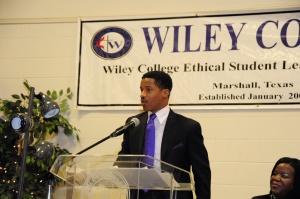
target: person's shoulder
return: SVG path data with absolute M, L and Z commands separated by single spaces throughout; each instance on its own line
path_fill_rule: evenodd
M 199 122 L 193 119 L 180 114 L 175 112 L 172 110 L 170 110 L 170 114 L 173 114 L 176 118 L 176 119 L 180 121 L 184 121 L 188 123 L 199 123 Z
M 268 194 L 264 195 L 256 196 L 252 197 L 252 199 L 270 199 L 270 195 Z
M 128 117 L 126 121 L 130 121 L 132 118 L 136 118 L 140 119 L 144 116 L 148 114 L 147 112 L 142 112 L 140 113 L 129 117 L 129 119 Z

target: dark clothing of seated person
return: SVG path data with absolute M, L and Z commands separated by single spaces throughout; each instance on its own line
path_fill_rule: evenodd
M 252 199 L 300 199 L 300 160 L 299 160 L 295 158 L 283 157 L 277 161 L 272 170 L 272 171 L 270 179 L 270 190 L 269 194 L 258 196 L 253 197 Z

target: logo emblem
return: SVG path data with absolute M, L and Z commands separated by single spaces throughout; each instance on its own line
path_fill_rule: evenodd
M 94 53 L 98 56 L 105 59 L 117 59 L 122 57 L 127 54 L 130 50 L 132 46 L 132 42 L 133 43 L 131 34 L 127 31 L 126 30 L 119 27 L 108 27 L 98 31 L 93 37 L 91 42 L 91 46 Z
M 91 172 L 86 178 L 80 190 L 81 194 L 80 193 L 81 198 L 95 198 L 90 196 L 97 196 L 97 198 L 130 198 L 130 192 L 129 185 L 124 175 L 117 171 L 118 170 L 110 169 L 97 169 L 99 170 L 91 171 Z

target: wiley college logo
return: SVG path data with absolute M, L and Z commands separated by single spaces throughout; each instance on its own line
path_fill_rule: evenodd
M 127 54 L 130 50 L 132 46 L 133 40 L 132 42 L 132 37 L 128 31 L 119 27 L 108 27 L 98 31 L 93 37 L 91 42 L 91 46 L 94 53 L 98 56 L 105 59 L 117 59 L 122 57 Z

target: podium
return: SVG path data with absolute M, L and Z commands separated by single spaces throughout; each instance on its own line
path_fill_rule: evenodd
M 194 183 L 191 177 L 191 173 L 167 163 L 145 155 L 59 155 L 50 170 L 51 173 L 64 181 L 66 187 L 64 195 L 65 195 L 67 199 L 122 199 L 139 198 L 139 191 L 151 190 L 164 191 L 167 193 L 167 197 L 176 198 L 177 191 L 194 191 Z M 143 162 L 144 158 L 151 158 L 160 163 L 160 167 L 151 167 Z

